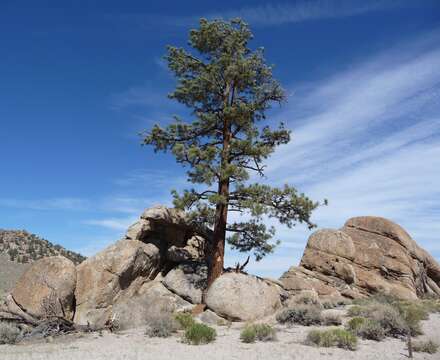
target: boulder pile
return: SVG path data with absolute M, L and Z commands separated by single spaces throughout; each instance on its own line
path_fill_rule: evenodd
M 207 271 L 207 259 L 212 235 L 210 230 L 192 227 L 183 211 L 157 206 L 144 211 L 139 220 L 130 227 L 122 239 L 76 266 L 69 260 L 60 256 L 45 258 L 35 262 L 24 274 L 0 307 L 0 319 L 20 318 L 31 324 L 49 316 L 62 318 L 80 326 L 102 327 L 116 319 L 122 328 L 142 326 L 149 317 L 161 312 L 192 310 L 199 304 L 206 289 Z M 329 299 L 357 298 L 380 292 L 410 300 L 428 294 L 440 295 L 440 266 L 427 252 L 420 248 L 400 226 L 382 218 L 372 217 L 359 217 L 348 220 L 341 230 L 320 230 L 311 235 L 299 266 L 290 268 L 278 281 L 235 272 L 224 272 L 205 293 L 206 311 L 197 317 L 210 322 L 226 319 L 237 321 L 253 321 L 273 314 L 296 297 L 307 293 L 322 300 Z

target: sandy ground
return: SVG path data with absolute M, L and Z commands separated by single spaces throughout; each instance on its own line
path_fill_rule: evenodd
M 207 345 L 194 346 L 181 343 L 180 334 L 167 339 L 149 338 L 144 335 L 144 329 L 132 330 L 117 334 L 104 333 L 102 334 L 72 335 L 57 338 L 51 341 L 44 341 L 37 343 L 25 343 L 14 346 L 6 345 L 0 345 L 0 360 L 32 359 L 93 360 L 109 360 L 124 359 L 128 360 L 143 359 L 162 360 L 177 359 L 181 360 L 234 359 L 254 359 L 299 360 L 330 359 L 347 360 L 351 359 L 362 360 L 389 360 L 408 359 L 406 345 L 403 341 L 396 339 L 390 339 L 380 342 L 360 340 L 358 350 L 353 352 L 336 348 L 317 348 L 304 345 L 303 342 L 310 327 L 297 326 L 289 328 L 282 326 L 278 326 L 277 341 L 264 343 L 245 344 L 239 341 L 240 328 L 244 324 L 235 324 L 231 327 L 216 327 L 218 337 L 215 342 Z M 423 325 L 425 334 L 418 339 L 430 338 L 440 343 L 440 314 L 433 314 Z M 415 353 L 414 359 L 440 359 L 440 353 L 432 355 L 420 353 Z

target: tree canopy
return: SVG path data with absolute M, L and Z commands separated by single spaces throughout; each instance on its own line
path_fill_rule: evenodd
M 274 227 L 266 227 L 264 218 L 274 218 L 291 228 L 297 223 L 305 223 L 310 229 L 316 225 L 311 221 L 311 213 L 319 204 L 287 184 L 280 188 L 258 183 L 249 183 L 252 173 L 264 178 L 265 162 L 278 146 L 290 142 L 290 131 L 281 123 L 274 124 L 265 117 L 273 104 L 281 104 L 286 100 L 285 92 L 279 83 L 273 78 L 272 67 L 266 63 L 263 48 L 251 49 L 248 44 L 254 36 L 246 23 L 239 18 L 230 21 L 201 19 L 199 28 L 190 31 L 188 49 L 169 46 L 166 58 L 169 68 L 177 80 L 176 89 L 168 96 L 191 109 L 192 119 L 187 122 L 178 117 L 166 127 L 157 124 L 145 134 L 144 144 L 153 146 L 156 151 L 170 151 L 179 163 L 187 167 L 188 179 L 194 186 L 180 193 L 173 191 L 174 205 L 189 212 L 194 223 L 208 225 L 214 229 L 213 247 L 209 257 L 208 285 L 222 273 L 223 269 L 225 240 L 234 248 L 243 252 L 253 252 L 257 261 L 272 251 L 278 242 L 273 240 L 275 233 Z M 242 220 L 228 221 L 228 215 L 231 211 L 243 214 Z

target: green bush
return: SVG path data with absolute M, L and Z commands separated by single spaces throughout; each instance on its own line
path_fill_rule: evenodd
M 432 354 L 436 353 L 438 351 L 439 345 L 431 340 L 427 340 L 429 341 L 415 341 L 413 344 L 413 351 L 416 352 L 422 352 Z
M 281 311 L 276 317 L 277 321 L 283 324 L 287 324 L 291 325 L 294 324 L 298 324 L 306 326 L 315 325 L 321 324 L 323 320 L 322 317 L 322 311 L 319 307 L 315 306 L 304 305 L 300 305 L 294 308 L 289 308 Z
M 215 340 L 216 336 L 216 330 L 204 324 L 194 323 L 185 329 L 184 340 L 187 343 L 195 345 L 206 344 L 211 342 Z
M 364 339 L 367 339 L 379 341 L 385 338 L 386 336 L 385 330 L 383 329 L 381 325 L 378 321 L 361 317 L 355 317 L 348 321 L 346 325 L 346 329 L 356 335 Z
M 357 335 L 364 339 L 379 341 L 383 340 L 386 336 L 385 330 L 382 327 L 380 323 L 374 320 L 369 319 L 365 319 L 367 320 L 361 325 L 360 326 L 357 331 Z
M 193 317 L 190 313 L 186 312 L 180 312 L 175 314 L 175 319 L 179 325 L 180 329 L 186 330 L 188 328 L 196 323 Z
M 351 350 L 356 350 L 357 346 L 357 338 L 354 334 L 349 331 L 343 329 L 335 328 L 336 329 L 322 330 L 313 330 L 309 332 L 306 341 L 307 344 L 309 344 L 321 347 L 331 347 L 335 346 L 341 348 Z
M 252 343 L 256 341 L 256 340 L 261 341 L 272 341 L 276 339 L 276 332 L 274 328 L 267 324 L 255 324 L 253 325 L 247 325 L 242 331 L 240 335 L 240 339 L 246 343 Z
M 367 320 L 366 318 L 362 317 L 354 317 L 347 322 L 346 327 L 347 330 L 352 332 L 355 334 L 357 334 L 359 329 Z
M 20 336 L 21 332 L 18 327 L 15 326 L 11 324 L 4 322 L 0 322 L 0 344 L 13 344 L 17 343 Z
M 164 315 L 153 318 L 148 322 L 148 326 L 146 331 L 146 335 L 150 337 L 160 337 L 165 338 L 171 336 L 177 329 L 177 324 L 175 320 L 169 315 Z
M 418 322 L 414 320 L 410 325 L 407 322 L 402 316 L 398 309 L 395 305 L 391 305 L 385 302 L 380 303 L 373 301 L 369 305 L 359 306 L 354 306 L 349 309 L 348 314 L 349 316 L 364 317 L 379 323 L 387 336 L 398 337 L 406 335 L 410 329 L 412 334 L 416 332 Z

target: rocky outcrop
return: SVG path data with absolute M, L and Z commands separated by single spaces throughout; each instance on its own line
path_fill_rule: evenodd
M 75 310 L 74 295 L 77 277 L 75 266 L 71 260 L 61 256 L 55 256 L 41 259 L 33 263 L 21 277 L 18 281 L 11 294 L 11 298 L 19 308 L 28 314 L 36 318 L 43 318 L 49 316 L 61 316 L 71 320 Z
M 194 304 L 198 304 L 202 302 L 202 295 L 203 291 L 206 287 L 207 277 L 207 267 L 205 263 L 187 262 L 188 263 L 183 263 L 170 271 L 164 278 L 162 282 L 169 290 Z
M 169 208 L 162 206 L 156 206 L 145 210 L 138 221 L 130 226 L 125 236 L 125 240 L 138 240 L 147 243 L 151 243 L 155 245 L 160 249 L 162 263 L 170 262 L 177 263 L 194 260 L 200 261 L 205 259 L 205 254 L 207 250 L 209 241 L 207 241 L 211 235 L 209 229 L 195 229 L 189 222 L 186 215 L 183 211 L 173 208 Z
M 249 321 L 255 320 L 273 314 L 281 305 L 281 289 L 275 284 L 253 276 L 234 272 L 222 274 L 210 287 L 206 295 L 206 303 L 209 308 L 221 316 L 232 320 Z
M 387 219 L 367 216 L 349 219 L 341 230 L 319 230 L 310 236 L 299 267 L 291 267 L 281 278 L 285 288 L 293 294 L 313 290 L 322 298 L 336 299 L 341 298 L 355 298 L 377 293 L 386 293 L 404 299 L 413 299 L 426 294 L 436 294 L 440 296 L 440 266 L 426 251 L 420 248 L 417 244 L 403 228 Z
M 75 322 L 84 325 L 88 323 L 94 324 L 103 318 L 104 314 L 108 314 L 110 309 L 122 292 L 132 290 L 130 287 L 143 284 L 142 282 L 154 279 L 157 274 L 160 270 L 159 265 L 160 261 L 159 250 L 154 244 L 146 244 L 136 240 L 131 241 L 120 241 L 94 256 L 88 259 L 78 266 L 77 271 L 77 285 L 75 293 L 76 299 L 76 307 Z

